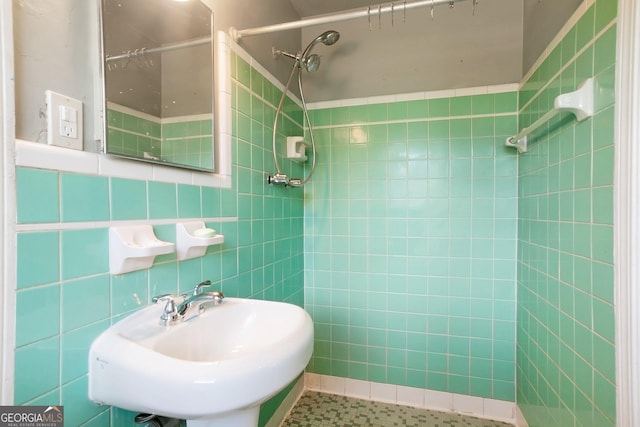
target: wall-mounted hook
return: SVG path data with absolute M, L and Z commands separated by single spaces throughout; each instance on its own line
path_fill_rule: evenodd
M 371 6 L 369 6 L 367 11 L 368 21 L 369 31 L 372 31 L 371 16 Z
M 395 6 L 393 2 L 391 4 L 391 20 L 392 28 L 394 25 L 394 6 Z
M 449 4 L 449 8 L 451 9 L 455 8 L 454 7 L 455 2 L 454 1 L 450 1 Z
M 432 0 L 430 11 L 430 15 L 433 22 L 434 19 L 434 0 Z
M 406 0 L 404 0 L 403 3 L 403 23 L 406 23 Z
M 475 16 L 476 8 L 478 4 L 478 0 L 473 0 L 473 10 L 472 15 Z
M 132 52 L 130 50 L 126 52 L 127 56 L 127 60 L 126 63 L 121 67 L 124 69 L 126 69 L 131 61 Z

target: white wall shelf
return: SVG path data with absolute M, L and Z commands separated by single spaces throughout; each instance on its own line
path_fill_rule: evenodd
M 224 243 L 224 236 L 216 234 L 215 230 L 206 227 L 204 221 L 193 221 L 189 222 L 176 223 L 176 238 L 177 254 L 178 260 L 184 260 L 203 256 L 208 246 L 217 245 Z
M 153 264 L 154 260 L 156 256 L 175 252 L 175 244 L 159 240 L 155 235 L 152 225 L 142 225 L 111 227 L 109 231 L 109 241 L 110 273 L 115 275 L 150 268 Z

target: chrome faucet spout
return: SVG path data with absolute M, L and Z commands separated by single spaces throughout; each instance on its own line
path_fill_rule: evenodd
M 201 313 L 209 307 L 222 304 L 224 300 L 224 295 L 220 291 L 202 292 L 202 288 L 209 286 L 211 282 L 207 280 L 197 285 L 191 295 L 185 294 L 181 296 L 175 296 L 168 294 L 157 296 L 152 299 L 153 303 L 167 302 L 160 319 L 162 325 L 167 326 L 176 324 L 185 320 L 192 311 L 194 307 L 198 307 L 198 313 Z M 182 301 L 179 304 L 180 297 Z
M 199 312 L 204 311 L 208 306 L 221 304 L 224 300 L 224 295 L 218 291 L 214 291 L 210 292 L 204 292 L 190 296 L 181 303 L 180 303 L 176 309 L 179 316 L 183 319 L 191 312 L 194 307 L 197 307 Z

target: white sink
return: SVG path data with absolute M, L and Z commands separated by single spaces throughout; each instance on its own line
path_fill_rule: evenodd
M 304 370 L 311 356 L 313 345 L 313 325 L 310 316 L 300 307 L 286 303 L 226 297 L 223 303 L 176 325 L 162 326 L 160 320 L 165 304 L 156 304 L 140 310 L 112 326 L 98 337 L 91 346 L 89 357 L 89 398 L 96 403 L 116 406 L 132 411 L 148 413 L 187 420 L 187 426 L 257 426 L 259 405 L 284 388 Z

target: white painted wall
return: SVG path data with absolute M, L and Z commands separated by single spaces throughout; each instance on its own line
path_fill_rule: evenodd
M 100 113 L 95 110 L 95 79 L 100 78 L 96 66 L 99 56 L 98 45 L 97 10 L 93 1 L 81 0 L 60 0 L 56 1 L 44 0 L 13 0 L 16 91 L 16 135 L 21 138 L 33 141 L 46 141 L 45 98 L 45 90 L 49 89 L 81 100 L 84 104 L 84 139 L 89 148 L 94 140 L 94 122 L 93 117 Z
M 98 0 L 12 0 L 14 30 L 16 89 L 16 137 L 24 140 L 46 142 L 46 120 L 43 114 L 45 109 L 44 92 L 48 89 L 79 99 L 84 102 L 84 131 L 85 151 L 97 151 L 95 140 L 99 139 L 101 130 L 93 121 L 100 119 L 102 101 L 101 86 L 101 76 L 98 71 L 99 51 Z M 258 1 L 254 0 L 201 0 L 214 10 L 214 31 L 226 30 L 234 25 L 240 28 L 299 19 L 289 0 Z M 300 50 L 300 30 L 290 32 L 277 34 L 261 39 L 248 40 L 242 45 L 271 72 L 281 80 L 286 79 L 289 70 L 287 65 L 272 60 L 271 45 L 275 43 L 293 51 Z

